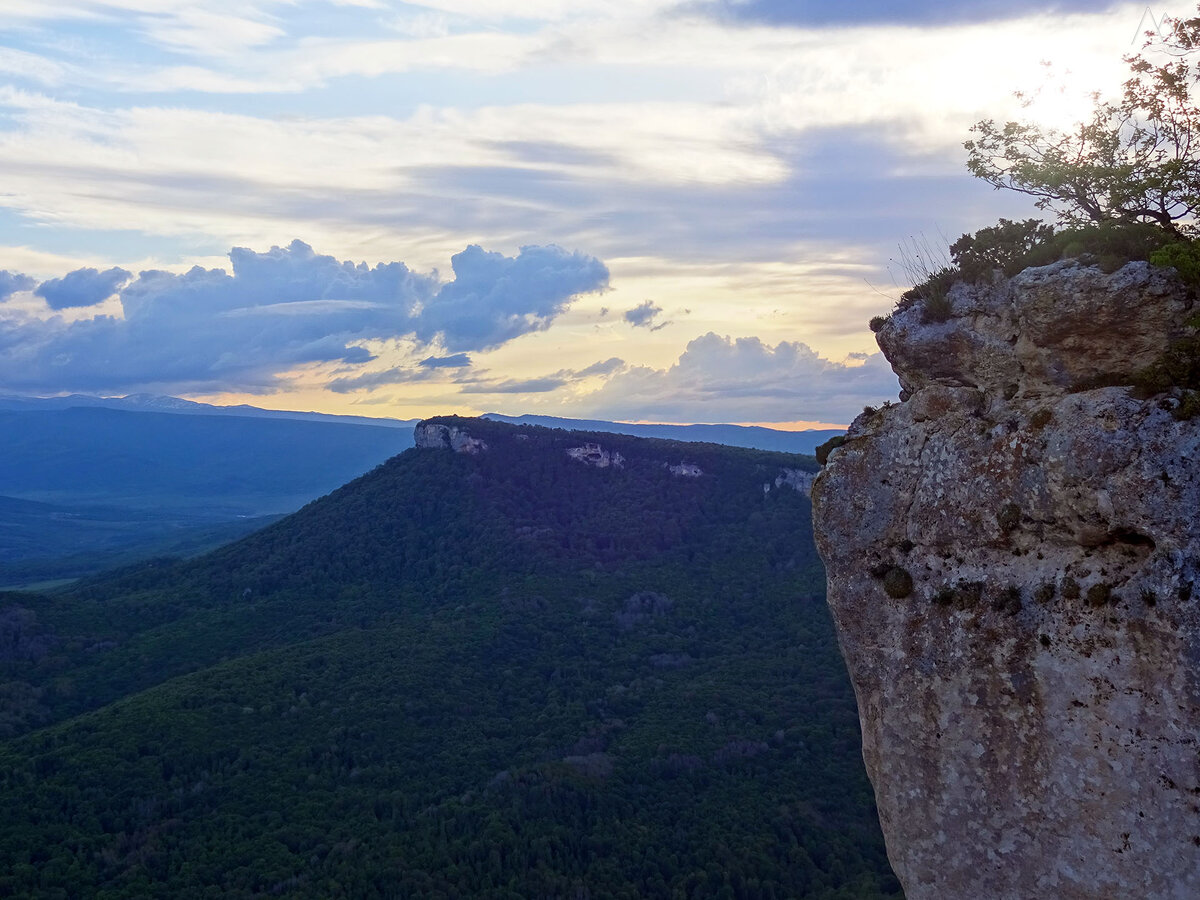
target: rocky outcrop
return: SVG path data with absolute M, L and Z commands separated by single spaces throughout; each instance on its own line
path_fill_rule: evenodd
M 476 454 L 488 450 L 486 442 L 473 437 L 464 429 L 439 423 L 423 421 L 417 424 L 414 433 L 414 446 L 423 449 L 449 449 L 459 453 Z
M 788 468 L 782 468 L 774 480 L 773 486 L 777 489 L 786 487 L 810 497 L 813 483 L 816 477 L 816 473 L 798 469 Z M 764 494 L 769 493 L 773 484 L 769 482 L 763 485 Z
M 920 302 L 894 314 L 877 336 L 898 374 L 906 401 L 860 416 L 812 488 L 817 542 L 827 566 L 830 604 L 860 707 L 865 757 L 893 864 L 909 898 L 1192 898 L 1200 896 L 1200 492 L 1200 419 L 1178 420 L 1170 393 L 1139 399 L 1124 385 L 1181 334 L 1196 302 L 1171 271 L 1135 262 L 1110 275 L 1068 261 L 984 286 L 957 285 L 950 293 L 952 316 L 941 324 L 924 321 Z
M 579 447 L 567 448 L 566 453 L 571 458 L 597 468 L 622 468 L 624 464 L 624 457 L 618 452 L 610 452 L 597 443 L 587 443 Z
M 666 464 L 669 471 L 673 476 L 691 478 L 697 478 L 702 476 L 703 472 L 699 466 L 681 461 L 678 465 L 674 465 Z

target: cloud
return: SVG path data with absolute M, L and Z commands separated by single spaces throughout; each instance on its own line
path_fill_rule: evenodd
M 903 3 L 892 0 L 864 0 L 852 3 L 839 3 L 828 0 L 701 0 L 680 6 L 683 12 L 698 12 L 724 21 L 773 25 L 818 27 L 827 26 L 873 24 L 896 24 L 930 26 L 974 23 L 1017 18 L 1033 14 L 1049 15 L 1075 13 L 1095 13 L 1121 5 L 1115 0 L 1100 3 L 1095 0 L 1061 0 L 1047 3 L 1041 0 L 907 0 Z
M 427 343 L 439 336 L 445 347 L 452 351 L 492 349 L 524 333 L 544 330 L 576 294 L 601 290 L 608 285 L 608 270 L 599 260 L 577 253 L 571 254 L 556 246 L 524 247 L 516 258 L 512 258 L 471 245 L 451 258 L 455 279 L 440 290 L 416 320 L 415 336 Z
M 570 378 L 562 373 L 528 379 L 512 379 L 481 381 L 464 384 L 461 388 L 462 393 L 471 394 L 523 394 L 546 393 L 554 391 L 567 385 Z
M 434 374 L 433 370 L 407 366 L 399 366 L 376 372 L 367 372 L 353 376 L 335 378 L 325 385 L 326 389 L 342 394 L 365 389 L 370 390 L 374 388 L 429 380 Z
M 97 304 L 111 296 L 130 279 L 132 273 L 120 267 L 113 267 L 102 272 L 94 268 L 82 268 L 71 272 L 61 278 L 48 280 L 40 284 L 33 293 L 44 298 L 51 309 L 58 310 L 76 307 L 85 307 Z
M 608 377 L 627 368 L 625 361 L 615 356 L 606 360 L 597 362 L 580 370 L 565 368 L 543 376 L 520 379 L 502 379 L 475 377 L 456 379 L 463 394 L 538 394 L 549 393 L 592 377 Z
M 465 353 L 459 353 L 451 356 L 439 357 L 435 356 L 431 356 L 420 361 L 419 365 L 423 367 L 434 368 L 451 368 L 470 367 L 472 363 L 469 355 Z
M 466 352 L 494 348 L 527 333 L 545 329 L 577 294 L 605 288 L 609 272 L 598 259 L 554 246 L 528 246 L 512 258 L 471 246 L 453 258 L 454 279 L 446 283 L 394 261 L 370 266 L 321 255 L 299 240 L 261 253 L 238 247 L 229 252 L 232 271 L 195 267 L 183 274 L 145 270 L 118 292 L 123 317 L 103 315 L 71 322 L 59 316 L 43 319 L 0 314 L 0 382 L 15 389 L 45 391 L 266 391 L 285 384 L 287 373 L 310 364 L 337 362 L 357 367 L 374 359 L 366 342 L 405 338 L 423 347 L 456 351 L 455 356 L 430 356 L 448 366 L 469 363 Z M 51 306 L 58 308 L 95 302 L 114 279 L 124 280 L 129 274 L 115 268 L 102 273 L 83 269 L 40 286 Z M 335 391 L 424 378 L 438 367 L 429 365 L 338 378 Z
M 20 273 L 13 273 L 6 270 L 0 270 L 0 302 L 4 301 L 14 293 L 33 289 L 37 284 L 36 280 Z
M 584 378 L 596 376 L 607 376 L 612 374 L 625 368 L 627 364 L 624 360 L 616 357 L 612 357 L 607 360 L 595 363 L 585 368 L 574 373 L 577 378 Z
M 730 339 L 710 332 L 691 341 L 676 363 L 666 369 L 637 366 L 614 375 L 600 389 L 581 400 L 579 413 L 604 418 L 621 418 L 668 422 L 787 421 L 806 420 L 848 423 L 867 404 L 876 404 L 895 397 L 899 389 L 896 379 L 882 354 L 872 354 L 857 366 L 825 359 L 803 343 L 783 341 L 772 348 L 756 337 Z
M 649 299 L 635 307 L 626 311 L 622 317 L 634 327 L 645 327 L 656 330 L 666 324 L 654 326 L 654 319 L 662 312 L 662 308 Z

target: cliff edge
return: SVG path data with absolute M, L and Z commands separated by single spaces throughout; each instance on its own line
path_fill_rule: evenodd
M 865 756 L 892 862 L 909 898 L 1192 898 L 1200 896 L 1200 576 L 1200 418 L 1182 418 L 1178 390 L 1142 397 L 1129 388 L 1133 374 L 1155 364 L 1200 307 L 1173 271 L 1137 261 L 1111 274 L 1068 260 L 987 285 L 955 285 L 946 322 L 929 321 L 920 301 L 894 314 L 879 330 L 878 341 L 900 378 L 904 402 L 860 415 L 812 488 L 817 543 L 827 568 L 829 601 L 859 704 Z

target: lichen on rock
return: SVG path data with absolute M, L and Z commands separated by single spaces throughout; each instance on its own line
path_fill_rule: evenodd
M 1136 397 L 1129 380 L 1183 333 L 1197 301 L 1171 271 L 1134 262 L 1111 274 L 1067 261 L 982 285 L 960 284 L 950 291 L 951 318 L 925 323 L 916 307 L 899 311 L 878 330 L 878 339 L 909 399 L 859 417 L 812 487 L 817 541 L 828 571 L 829 601 L 859 703 L 866 760 L 894 868 L 910 898 L 1192 898 L 1200 896 L 1200 622 L 1194 585 L 1200 574 L 1200 421 L 1176 419 L 1171 394 Z

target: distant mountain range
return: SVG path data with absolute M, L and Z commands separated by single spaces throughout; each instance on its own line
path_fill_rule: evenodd
M 332 422 L 410 429 L 418 420 L 408 420 L 268 409 L 245 405 L 220 406 L 169 396 L 141 393 L 118 397 L 101 397 L 90 395 L 76 394 L 60 397 L 39 398 L 14 395 L 0 395 L 0 410 L 24 411 L 35 410 L 59 410 L 84 407 L 115 409 L 133 412 L 153 412 L 192 415 L 229 416 Z
M 812 455 L 818 446 L 834 436 L 844 433 L 844 429 L 786 431 L 757 426 L 747 426 L 724 424 L 639 424 L 533 415 L 509 416 L 490 412 L 483 418 L 515 424 L 534 424 L 552 428 L 607 432 L 688 442 L 703 442 L 755 449 Z
M 528 414 L 516 416 L 488 412 L 483 418 L 515 424 L 535 424 L 550 428 L 597 431 L 692 442 L 706 442 L 771 451 L 812 454 L 816 447 L 845 429 L 823 429 L 788 431 L 764 427 L 723 424 L 663 424 L 629 423 Z M 230 416 L 316 421 L 411 429 L 418 420 L 329 414 L 310 412 L 266 409 L 247 405 L 220 406 L 168 396 L 140 393 L 117 398 L 77 394 L 62 397 L 40 398 L 0 394 L 0 410 L 24 411 L 95 407 L 135 412 L 154 412 L 189 415 Z
M 0 502 L 0 587 L 89 574 L 152 553 L 193 553 L 244 533 L 261 518 L 289 513 L 412 446 L 412 420 L 272 410 L 245 405 L 220 406 L 147 393 L 110 398 L 78 395 L 48 398 L 0 396 L 0 501 L 32 501 L 42 506 Z M 646 425 L 525 415 L 516 417 L 493 414 L 486 417 L 495 421 L 807 454 L 837 431 L 790 432 L 733 425 Z

